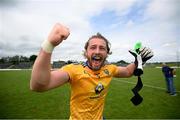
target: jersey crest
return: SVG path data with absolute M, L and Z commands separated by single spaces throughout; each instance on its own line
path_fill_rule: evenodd
M 98 84 L 95 88 L 95 93 L 98 94 L 99 94 L 103 91 L 104 87 L 102 83 L 98 83 Z

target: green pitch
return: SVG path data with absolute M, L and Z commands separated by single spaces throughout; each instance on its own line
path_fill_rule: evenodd
M 142 77 L 142 79 L 144 86 L 140 93 L 144 99 L 142 103 L 138 106 L 133 105 L 130 100 L 133 95 L 131 89 L 135 86 L 134 83 L 136 83 L 136 77 L 121 79 L 114 78 L 111 83 L 108 94 L 106 98 L 106 102 L 104 112 L 104 117 L 107 119 L 125 119 L 123 118 L 130 119 L 137 118 L 159 119 L 180 118 L 180 69 L 177 69 L 177 77 L 175 80 L 175 84 L 178 96 L 172 96 L 168 95 L 165 91 L 165 82 L 160 69 L 156 68 L 146 68 L 144 72 L 145 73 Z M 39 93 L 34 92 L 30 91 L 29 86 L 31 71 L 24 70 L 22 71 L 0 71 L 0 118 L 16 118 L 16 119 L 20 118 L 27 119 L 25 118 L 36 119 L 40 118 L 61 119 L 69 119 L 69 102 L 70 90 L 68 84 L 50 91 Z

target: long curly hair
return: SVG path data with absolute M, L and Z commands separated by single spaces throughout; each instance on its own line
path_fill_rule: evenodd
M 85 49 L 84 54 L 84 55 L 86 58 L 85 53 L 88 47 L 89 43 L 90 40 L 96 38 L 98 38 L 104 40 L 106 44 L 107 50 L 107 54 L 109 55 L 113 53 L 110 51 L 110 49 L 111 45 L 109 41 L 102 35 L 99 33 L 96 34 L 91 36 L 85 44 L 84 49 Z

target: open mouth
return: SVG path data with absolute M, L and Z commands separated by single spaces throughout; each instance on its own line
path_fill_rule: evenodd
M 93 55 L 92 60 L 97 61 L 101 61 L 103 59 L 99 56 L 94 56 Z
M 92 58 L 90 59 L 89 60 L 89 65 L 92 70 L 100 70 L 103 65 L 104 61 L 104 57 L 101 55 L 94 55 L 90 57 Z
M 100 56 L 95 55 L 95 56 L 92 57 L 92 66 L 96 67 L 100 67 L 102 63 L 103 58 Z

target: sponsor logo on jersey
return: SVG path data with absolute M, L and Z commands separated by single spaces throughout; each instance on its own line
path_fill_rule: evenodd
M 98 84 L 95 88 L 95 92 L 96 94 L 100 94 L 104 88 L 104 87 L 102 83 L 98 83 Z
M 106 75 L 109 75 L 109 73 L 108 69 L 105 69 L 104 72 Z

